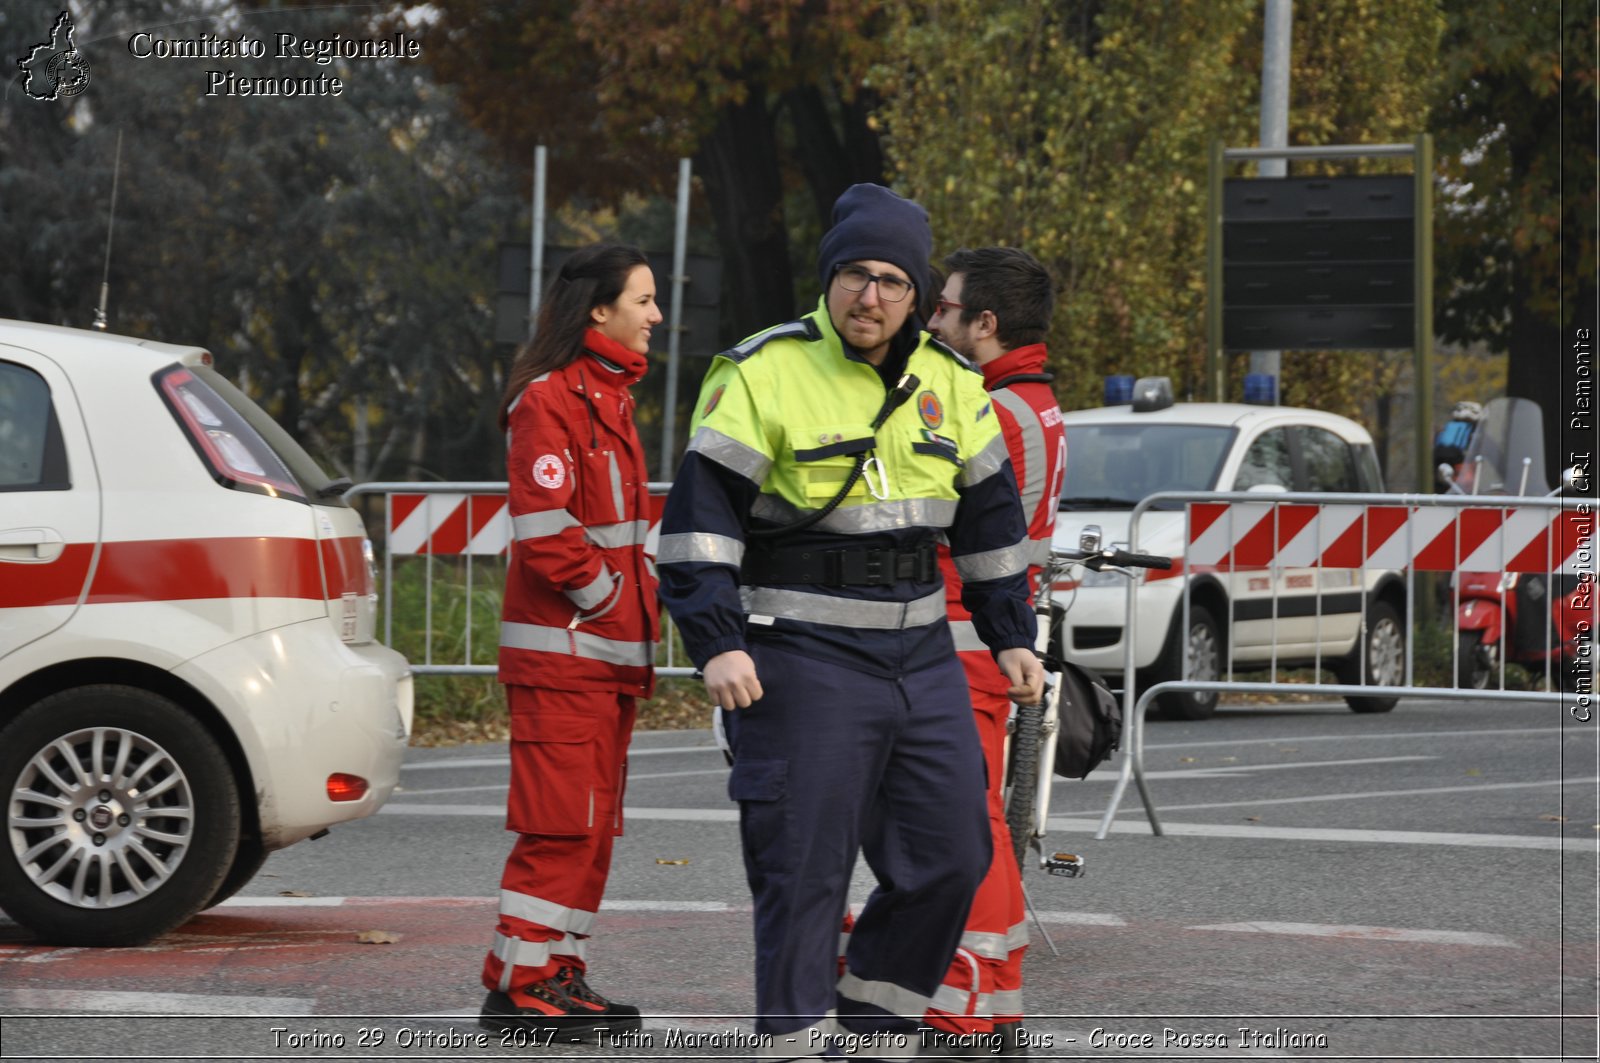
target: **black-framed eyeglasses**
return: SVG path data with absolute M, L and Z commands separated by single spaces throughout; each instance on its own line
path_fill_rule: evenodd
M 905 299 L 915 287 L 911 282 L 895 275 L 877 275 L 855 265 L 843 265 L 836 268 L 835 275 L 844 289 L 851 292 L 862 292 L 873 282 L 877 283 L 879 297 L 886 302 L 899 302 Z

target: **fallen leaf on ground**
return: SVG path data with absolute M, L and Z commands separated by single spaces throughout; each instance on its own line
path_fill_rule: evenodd
M 292 890 L 281 890 L 278 895 L 285 897 L 311 897 L 310 893 L 304 891 Z
M 357 933 L 355 937 L 356 943 L 371 944 L 391 944 L 399 941 L 401 936 L 392 932 L 381 930 L 365 930 Z
M 1244 817 L 1244 820 L 1248 822 L 1259 822 L 1261 817 L 1259 816 L 1253 815 Z
M 1472 768 L 1466 770 L 1465 774 L 1470 777 L 1476 777 L 1481 776 L 1482 772 L 1478 769 Z
M 1547 822 L 1568 822 L 1567 817 L 1558 815 L 1548 814 L 1539 816 L 1539 820 Z
M 1188 756 L 1184 756 L 1179 758 L 1180 763 L 1194 763 L 1197 758 Z
M 664 865 L 681 866 L 690 864 L 688 859 L 675 859 L 657 858 L 655 862 L 659 865 Z

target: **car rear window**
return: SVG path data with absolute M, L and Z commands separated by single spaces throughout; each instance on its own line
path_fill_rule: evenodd
M 1212 491 L 1237 429 L 1225 426 L 1117 423 L 1067 426 L 1067 461 L 1061 498 L 1062 508 L 1093 508 L 1124 505 L 1130 508 L 1149 495 L 1161 491 Z
M 67 490 L 71 487 L 60 426 L 56 419 L 48 384 L 33 370 L 12 363 L 0 362 L 0 491 Z

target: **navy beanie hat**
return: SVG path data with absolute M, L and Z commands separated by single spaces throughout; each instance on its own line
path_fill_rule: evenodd
M 928 215 L 923 207 L 883 186 L 869 183 L 857 183 L 841 194 L 833 207 L 833 225 L 821 240 L 818 260 L 821 282 L 826 290 L 836 266 L 850 261 L 877 260 L 891 263 L 903 270 L 918 288 L 912 299 L 920 299 L 929 289 L 932 241 Z

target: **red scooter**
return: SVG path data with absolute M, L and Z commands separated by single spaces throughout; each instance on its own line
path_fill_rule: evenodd
M 1463 572 L 1456 575 L 1457 687 L 1482 690 L 1503 687 L 1503 664 L 1512 663 L 1570 690 L 1577 674 L 1584 632 L 1592 632 L 1593 583 L 1582 583 L 1576 574 L 1556 572 Z M 1537 404 L 1524 398 L 1498 398 L 1486 404 L 1459 466 L 1439 465 L 1438 474 L 1451 493 L 1524 497 L 1555 494 L 1577 482 L 1577 470 L 1564 472 L 1562 487 L 1549 491 L 1544 472 L 1542 414 Z

